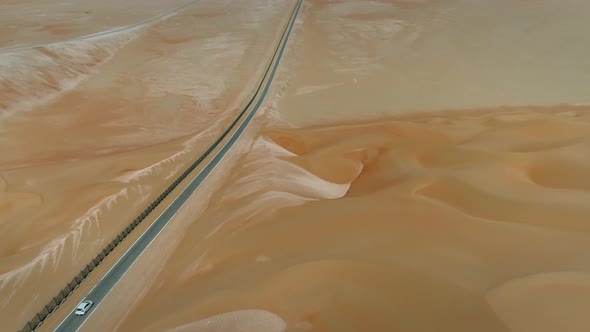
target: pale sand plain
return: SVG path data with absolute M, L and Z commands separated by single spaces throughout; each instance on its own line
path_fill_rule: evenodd
M 0 320 L 3 329 L 14 330 L 20 327 L 40 309 L 156 196 L 221 134 L 250 98 L 274 49 L 292 4 L 283 2 L 214 1 L 198 2 L 163 20 L 96 38 L 71 40 L 47 46 L 0 53 L 0 233 Z M 35 7 L 35 3 L 12 4 L 15 15 Z M 180 2 L 175 2 L 153 14 L 171 10 Z M 105 3 L 105 10 L 116 11 L 114 4 Z M 78 36 L 87 31 L 77 31 Z
M 247 137 L 230 157 L 211 186 L 215 193 L 196 193 L 192 207 L 177 216 L 183 235 L 168 247 L 162 240 L 123 281 L 102 312 L 88 322 L 88 330 L 94 330 L 116 310 L 125 310 L 124 318 L 112 323 L 118 331 L 513 331 L 517 332 L 586 331 L 590 323 L 584 309 L 588 304 L 590 229 L 590 183 L 584 173 L 590 165 L 590 107 L 584 105 L 588 100 L 588 70 L 585 15 L 588 5 L 582 2 L 474 1 L 306 1 L 271 97 Z M 167 261 L 162 267 L 148 267 L 152 257 Z M 116 304 L 125 296 L 133 296 L 132 306 Z M 166 256 L 157 255 L 163 246 L 168 248 Z M 151 271 L 150 278 L 140 278 L 145 271 Z
M 64 1 L 42 0 L 1 0 L 0 5 L 0 51 L 28 46 L 52 43 L 98 33 L 139 23 L 173 11 L 178 8 L 195 1 L 193 0 L 169 0 L 165 1 L 151 0 L 130 0 L 126 1 L 108 0 L 98 1 L 88 0 Z
M 583 104 L 588 101 L 587 21 L 584 16 L 590 5 L 579 1 L 319 1 L 307 0 L 270 96 L 247 134 L 203 188 L 131 270 L 84 326 L 86 330 L 162 331 L 586 331 L 590 324 L 583 308 L 588 306 L 590 185 L 583 173 L 590 165 L 590 108 Z M 162 136 L 171 134 L 162 126 Z

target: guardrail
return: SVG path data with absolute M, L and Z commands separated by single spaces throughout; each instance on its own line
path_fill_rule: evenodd
M 32 319 L 28 321 L 20 331 L 23 332 L 29 332 L 34 331 L 59 307 L 88 276 L 125 238 L 171 193 L 219 144 L 227 135 L 243 115 L 246 108 L 240 114 L 232 124 L 216 142 L 189 167 L 171 184 L 144 210 L 93 259 L 61 290 Z
M 287 33 L 290 24 L 302 0 L 297 3 L 289 21 L 287 23 L 277 46 L 261 81 L 253 95 L 247 104 L 232 123 L 216 141 L 171 184 L 119 234 L 88 264 L 55 296 L 31 319 L 27 322 L 20 332 L 30 332 L 34 331 L 63 304 L 97 266 L 129 235 L 160 203 L 222 142 L 248 110 L 258 95 L 262 87 L 275 60 Z

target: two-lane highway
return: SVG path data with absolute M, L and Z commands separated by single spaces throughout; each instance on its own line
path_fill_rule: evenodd
M 85 316 L 76 316 L 72 311 L 61 323 L 55 331 L 71 332 L 77 331 L 85 321 L 100 305 L 103 300 L 122 277 L 176 214 L 185 204 L 189 198 L 200 186 L 241 136 L 261 105 L 269 89 L 286 46 L 294 24 L 302 4 L 303 0 L 298 0 L 290 19 L 284 30 L 283 35 L 268 66 L 258 89 L 244 110 L 240 113 L 240 117 L 247 114 L 244 119 L 222 147 L 214 151 L 214 155 L 200 172 L 182 191 L 153 223 L 125 253 L 85 297 L 85 299 L 92 300 L 95 304 Z M 233 126 L 240 122 L 236 121 L 231 125 Z

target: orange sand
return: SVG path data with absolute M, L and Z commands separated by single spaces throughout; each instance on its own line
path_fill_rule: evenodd
M 590 323 L 583 309 L 588 305 L 590 186 L 586 174 L 590 164 L 590 110 L 588 106 L 590 64 L 588 55 L 589 3 L 576 0 L 554 1 L 306 0 L 281 66 L 260 116 L 231 153 L 103 302 L 83 327 L 90 331 L 495 331 L 527 332 L 586 331 Z M 126 189 L 120 204 L 100 211 L 102 218 L 68 240 L 81 239 L 84 246 L 62 245 L 52 259 L 64 265 L 46 264 L 17 289 L 20 309 L 27 295 L 51 273 L 50 282 L 60 287 L 63 277 L 97 251 L 103 241 L 120 228 L 119 216 L 130 215 L 188 159 L 189 152 L 169 159 L 175 152 L 203 149 L 238 107 L 257 76 L 280 21 L 294 2 L 232 1 L 227 5 L 211 0 L 154 26 L 87 43 L 30 50 L 0 62 L 11 71 L 11 82 L 0 86 L 0 109 L 11 115 L 0 125 L 3 155 L 1 160 L 0 229 L 8 240 L 1 249 L 0 269 L 8 272 L 36 258 L 49 243 L 72 230 L 71 222 L 113 193 Z M 166 158 L 144 178 L 131 180 L 135 172 Z M 67 27 L 57 24 L 49 27 L 55 38 Z M 2 323 L 15 312 L 0 310 Z M 11 288 L 4 283 L 0 296 L 5 299 Z
M 184 233 L 184 237 L 138 304 L 117 330 L 163 331 L 223 313 L 256 308 L 277 315 L 285 321 L 287 331 L 583 331 L 590 323 L 584 309 L 590 268 L 586 260 L 589 248 L 590 184 L 579 175 L 590 166 L 590 108 L 565 106 L 549 108 L 521 108 L 452 112 L 388 118 L 373 122 L 304 128 L 263 130 L 248 153 L 235 163 L 230 176 L 212 198 L 214 202 Z M 254 314 L 241 318 L 245 322 L 255 319 L 266 320 Z M 271 331 L 284 331 L 279 325 Z
M 163 21 L 137 29 L 88 40 L 76 40 L 58 44 L 0 54 L 0 232 L 0 320 L 2 327 L 11 330 L 19 328 L 39 310 L 158 194 L 214 141 L 236 116 L 253 92 L 274 49 L 291 8 L 289 3 L 267 4 L 263 2 L 235 3 L 230 11 L 215 0 L 200 2 Z
M 238 325 L 245 331 L 502 331 L 523 332 L 584 331 L 590 323 L 583 310 L 588 279 L 590 186 L 584 173 L 590 165 L 590 108 L 578 105 L 588 101 L 587 39 L 579 33 L 588 29 L 587 4 L 576 1 L 557 2 L 503 1 L 310 1 L 306 2 L 262 115 L 207 188 L 194 195 L 192 207 L 180 212 L 166 238 L 154 244 L 85 325 L 89 332 L 104 327 L 118 331 L 181 331 L 205 327 L 214 331 L 232 331 Z

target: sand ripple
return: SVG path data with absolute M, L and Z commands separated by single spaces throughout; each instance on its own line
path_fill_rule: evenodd
M 214 332 L 218 331 L 253 332 L 281 332 L 286 330 L 286 323 L 278 316 L 270 312 L 262 310 L 239 310 L 241 311 L 230 312 L 213 316 L 199 321 L 167 330 L 167 332 L 187 332 L 191 331 Z
M 574 181 L 590 164 L 587 153 L 583 151 L 590 133 L 590 117 L 583 106 L 575 107 L 576 121 L 562 114 L 572 107 L 493 109 L 405 116 L 364 123 L 343 123 L 330 126 L 264 130 L 212 199 L 214 203 L 191 226 L 158 280 L 164 287 L 151 289 L 120 328 L 154 330 L 201 322 L 217 314 L 247 308 L 259 308 L 279 315 L 290 331 L 582 331 L 589 325 L 583 310 L 587 305 L 588 266 L 590 197 L 584 181 Z M 163 313 L 160 303 L 176 303 L 174 310 Z M 155 310 L 164 317 L 156 322 L 149 319 Z M 530 144 L 537 144 L 535 150 L 517 149 Z M 508 145 L 493 144 L 501 137 Z M 565 144 L 568 137 L 578 137 Z
M 13 52 L 0 53 L 0 94 L 3 98 L 0 102 L 0 116 L 8 116 L 17 112 L 29 110 L 54 99 L 64 92 L 72 89 L 81 81 L 95 70 L 97 66 L 109 60 L 115 53 L 119 49 L 132 40 L 138 35 L 137 31 L 127 31 L 93 39 L 77 40 Z
M 586 331 L 590 325 L 590 320 L 585 309 L 590 305 L 590 274 L 577 272 L 553 272 L 549 273 L 542 273 L 524 277 L 509 281 L 491 290 L 487 296 L 490 303 L 499 316 L 503 318 L 514 332 L 525 332 L 532 331 L 543 332 L 558 331 L 579 332 Z

